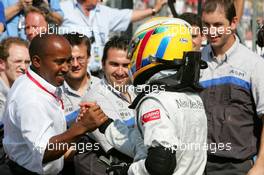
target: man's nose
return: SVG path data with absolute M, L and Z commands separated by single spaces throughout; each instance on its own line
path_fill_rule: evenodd
M 124 73 L 124 69 L 123 66 L 119 66 L 117 69 L 117 71 L 119 74 L 123 74 Z
M 72 58 L 71 64 L 72 66 L 77 67 L 79 64 L 78 60 L 76 59 L 78 58 Z
M 28 66 L 28 64 L 26 62 L 22 62 L 19 67 L 20 71 L 21 70 L 24 74 L 26 70 Z
M 62 69 L 60 69 L 64 72 L 68 72 L 71 66 L 72 65 L 66 62 L 62 65 Z

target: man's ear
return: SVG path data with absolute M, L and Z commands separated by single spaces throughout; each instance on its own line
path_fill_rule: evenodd
M 0 59 L 0 72 L 2 72 L 6 70 L 6 61 L 5 61 L 2 59 Z
M 89 65 L 91 58 L 90 54 L 89 56 L 88 54 L 87 61 L 87 65 Z
M 230 26 L 232 31 L 235 31 L 237 29 L 238 23 L 238 18 L 236 15 L 232 20 Z
M 201 34 L 202 42 L 206 41 L 207 40 L 206 36 L 202 33 Z
M 104 73 L 105 71 L 104 72 L 105 66 L 105 60 L 101 62 L 103 63 L 101 63 L 102 65 L 102 69 Z
M 32 65 L 36 68 L 40 68 L 41 63 L 39 62 L 41 62 L 41 58 L 39 56 L 35 55 L 31 58 Z

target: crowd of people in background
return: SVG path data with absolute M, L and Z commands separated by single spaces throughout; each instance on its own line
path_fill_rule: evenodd
M 241 43 L 238 28 L 243 10 L 243 0 L 204 0 L 202 15 L 188 12 L 181 14 L 176 18 L 168 17 L 155 17 L 168 2 L 164 0 L 156 0 L 152 7 L 139 10 L 111 8 L 96 0 L 0 0 L 0 170 L 0 174 L 12 175 L 23 174 L 73 174 L 102 175 L 112 174 L 117 175 L 145 175 L 149 174 L 166 175 L 264 175 L 264 129 L 263 125 L 264 105 L 264 80 L 262 76 L 264 60 Z M 122 35 L 128 28 L 130 24 L 148 18 L 150 19 L 138 27 L 132 37 Z M 197 150 L 181 149 L 183 145 L 192 143 L 206 146 Z M 186 28 L 188 33 L 177 33 L 178 28 Z M 263 21 L 258 20 L 261 32 L 262 26 Z M 264 43 L 264 37 L 257 43 Z M 151 3 L 144 0 L 145 5 Z

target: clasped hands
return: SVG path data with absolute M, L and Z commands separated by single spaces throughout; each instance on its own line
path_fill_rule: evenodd
M 80 112 L 77 118 L 76 123 L 82 126 L 86 132 L 89 132 L 93 131 L 99 127 L 105 122 L 106 122 L 108 118 L 105 114 L 101 109 L 99 105 L 98 105 L 94 102 L 82 102 L 80 105 Z

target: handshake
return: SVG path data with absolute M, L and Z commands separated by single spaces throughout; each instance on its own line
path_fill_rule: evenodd
M 80 111 L 78 117 L 77 115 L 76 122 L 71 126 L 77 128 L 78 128 L 78 132 L 80 132 L 80 134 L 83 134 L 87 132 L 91 132 L 98 128 L 105 123 L 109 119 L 101 109 L 100 106 L 93 102 L 84 102 L 80 104 Z

